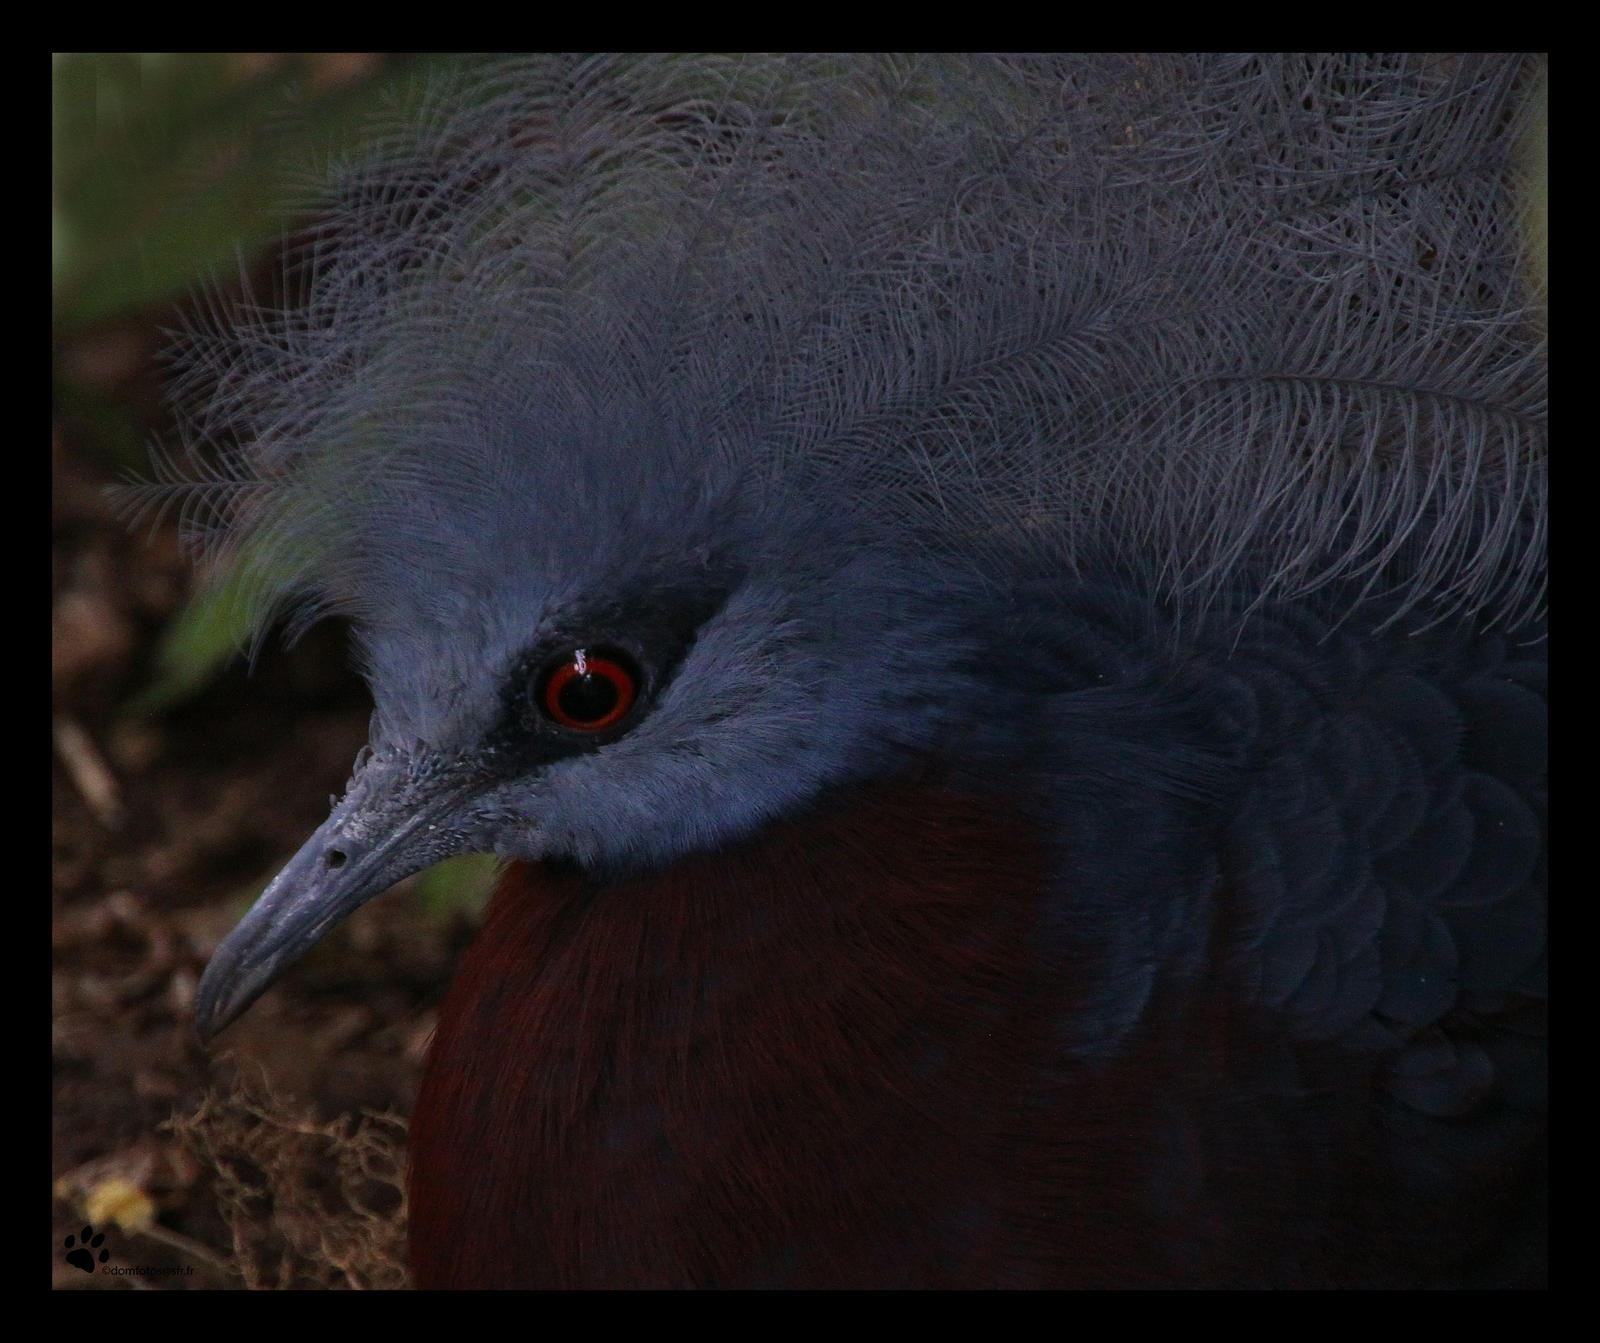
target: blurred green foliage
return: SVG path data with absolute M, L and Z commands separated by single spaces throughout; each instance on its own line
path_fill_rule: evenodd
M 354 57 L 137 53 L 56 55 L 52 65 L 52 317 L 60 331 L 177 299 L 277 240 L 332 158 L 351 151 L 369 131 L 373 112 L 430 64 Z
M 173 305 L 198 300 L 208 284 L 223 283 L 274 248 L 320 180 L 330 159 L 357 151 L 379 108 L 425 77 L 433 62 L 358 56 L 119 53 L 52 56 L 52 335 L 57 353 L 118 322 L 171 322 Z M 191 696 L 248 642 L 251 633 L 235 581 L 222 572 L 168 628 L 158 652 L 155 680 L 129 708 L 139 712 L 157 712 Z M 141 469 L 147 460 L 144 436 L 116 380 L 85 376 L 75 361 L 56 359 L 53 391 L 56 407 L 87 429 L 84 439 L 124 468 Z

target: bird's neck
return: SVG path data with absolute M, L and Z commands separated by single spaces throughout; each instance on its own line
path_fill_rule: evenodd
M 885 1245 L 917 1235 L 919 1186 L 947 1204 L 951 1190 L 926 1178 L 961 1161 L 958 1133 L 1004 1105 L 1029 1063 L 1023 1025 L 1031 1017 L 1027 941 L 1044 885 L 1042 857 L 1016 808 L 924 783 L 908 788 L 862 788 L 718 854 L 691 857 L 666 871 L 597 885 L 578 873 L 519 863 L 508 871 L 444 1004 L 412 1130 L 412 1247 L 419 1285 L 731 1282 L 736 1265 L 774 1280 L 850 1276 L 830 1229 L 873 1221 Z

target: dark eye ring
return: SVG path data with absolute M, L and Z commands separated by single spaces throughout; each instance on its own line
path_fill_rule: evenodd
M 607 730 L 623 720 L 637 697 L 640 682 L 636 666 L 626 655 L 611 649 L 575 649 L 552 662 L 541 674 L 535 695 L 539 712 L 562 727 L 591 734 Z

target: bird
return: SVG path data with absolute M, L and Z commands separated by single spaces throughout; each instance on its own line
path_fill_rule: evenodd
M 504 867 L 440 1009 L 409 1137 L 410 1268 L 418 1287 L 1207 1287 L 1540 1285 L 1546 1276 L 1546 318 L 1525 192 L 1543 66 L 1514 56 L 1095 56 L 538 56 L 477 62 L 384 117 L 368 149 L 333 168 L 273 294 L 204 306 L 178 338 L 177 438 L 156 451 L 152 497 L 177 508 L 198 557 L 239 572 L 261 630 L 346 616 L 375 710 L 345 794 L 215 953 L 195 993 L 198 1032 L 212 1039 L 349 912 L 444 857 L 488 852 Z

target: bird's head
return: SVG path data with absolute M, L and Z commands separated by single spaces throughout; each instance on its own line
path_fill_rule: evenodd
M 375 705 L 370 738 L 343 798 L 217 953 L 199 990 L 201 1033 L 221 1029 L 336 922 L 404 877 L 451 855 L 488 852 L 508 860 L 569 862 L 594 875 L 647 870 L 730 842 L 804 805 L 818 794 L 930 754 L 965 730 L 961 720 L 999 708 L 978 695 L 982 618 L 994 597 L 979 567 L 927 552 L 895 512 L 858 507 L 871 490 L 837 475 L 824 493 L 756 475 L 738 450 L 718 450 L 719 437 L 759 432 L 644 397 L 623 350 L 609 360 L 527 356 L 509 332 L 452 369 L 439 403 L 417 393 L 428 379 L 387 372 L 359 390 L 354 439 L 314 467 L 316 498 L 269 496 L 267 509 L 282 509 L 280 547 L 315 550 L 315 599 L 349 612 Z M 414 337 L 404 327 L 389 333 L 393 360 Z M 440 357 L 418 348 L 419 366 Z
M 1084 62 L 618 61 L 513 63 L 432 98 L 420 122 L 341 175 L 284 305 L 251 304 L 195 329 L 180 399 L 187 439 L 221 451 L 210 465 L 167 463 L 204 540 L 239 555 L 271 610 L 350 615 L 375 703 L 371 738 L 343 799 L 218 952 L 198 991 L 201 1033 L 220 1030 L 337 920 L 410 873 L 459 852 L 569 862 L 599 874 L 655 868 L 732 841 L 834 789 L 936 754 L 1003 766 L 1043 724 L 1017 711 L 1058 660 L 1047 633 L 1023 656 L 1011 643 L 1046 624 L 1018 595 L 1050 573 L 1056 603 L 1073 583 L 1114 579 L 1130 600 L 1202 611 L 1220 593 L 1261 601 L 1351 577 L 1404 570 L 1397 602 L 1528 601 L 1531 569 L 1513 551 L 1543 474 L 1525 470 L 1536 340 L 1511 292 L 1515 248 L 1454 247 L 1456 218 L 1491 187 L 1437 159 L 1477 143 L 1428 143 L 1405 128 L 1452 117 L 1464 82 L 1492 103 L 1511 76 L 1468 66 L 1393 91 L 1395 107 L 1311 108 L 1279 138 L 1306 147 L 1307 172 L 1264 181 L 1216 150 L 1253 135 L 1262 86 L 1348 102 L 1338 69 L 1090 59 Z M 1462 418 L 1496 360 L 1506 414 Z M 1355 118 L 1331 182 L 1317 128 Z M 1394 222 L 1370 200 L 1398 189 L 1421 195 Z M 1381 323 L 1350 318 L 1372 292 L 1393 296 Z M 1449 572 L 1400 564 L 1408 550 L 1452 556 Z

